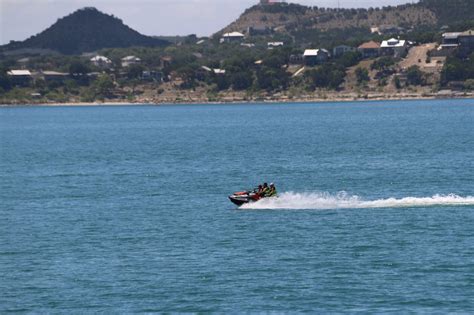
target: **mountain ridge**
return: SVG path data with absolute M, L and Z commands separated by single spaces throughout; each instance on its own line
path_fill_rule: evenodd
M 122 48 L 134 46 L 163 46 L 169 44 L 169 42 L 159 39 L 143 35 L 126 25 L 118 18 L 112 15 L 105 14 L 93 7 L 85 7 L 59 19 L 52 25 L 40 33 L 20 42 L 15 42 L 2 46 L 3 50 L 9 50 L 30 48 L 39 49 L 51 49 L 66 54 L 78 54 L 86 52 L 91 52 L 105 48 Z
M 431 27 L 458 22 L 460 20 L 474 20 L 474 1 L 468 0 L 453 0 L 448 3 L 444 0 L 422 0 L 415 4 L 406 4 L 376 8 L 342 9 L 313 7 L 290 3 L 257 4 L 249 8 L 236 20 L 215 34 L 219 36 L 223 33 L 234 31 L 245 32 L 250 28 L 265 28 L 272 29 L 285 34 L 290 34 L 304 30 L 311 30 L 326 31 L 336 29 L 369 28 L 385 25 L 400 27 L 406 29 L 412 29 L 425 26 Z

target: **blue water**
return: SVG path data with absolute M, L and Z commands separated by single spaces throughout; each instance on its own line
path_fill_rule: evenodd
M 28 107 L 0 108 L 0 312 L 228 312 L 412 312 L 419 313 L 474 312 L 474 100 L 439 100 L 435 101 L 251 105 L 219 105 L 100 107 Z M 227 200 L 227 195 L 265 181 L 276 183 L 281 198 L 238 209 Z

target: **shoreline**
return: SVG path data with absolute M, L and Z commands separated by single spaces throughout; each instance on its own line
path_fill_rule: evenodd
M 466 93 L 439 95 L 417 95 L 413 94 L 409 95 L 369 95 L 366 97 L 329 97 L 323 98 L 319 97 L 315 98 L 273 98 L 269 97 L 267 98 L 243 99 L 239 98 L 231 99 L 225 99 L 213 101 L 203 100 L 191 100 L 187 101 L 183 100 L 177 101 L 162 101 L 158 102 L 144 99 L 145 100 L 130 101 L 126 100 L 122 101 L 115 100 L 99 102 L 73 102 L 69 101 L 61 103 L 59 102 L 24 102 L 0 103 L 0 107 L 32 107 L 36 106 L 47 107 L 56 107 L 65 106 L 78 107 L 111 106 L 150 106 L 173 105 L 221 105 L 244 104 L 275 104 L 279 103 L 283 104 L 290 103 L 337 103 L 383 101 L 399 101 L 422 100 L 462 99 L 474 99 L 474 92 Z

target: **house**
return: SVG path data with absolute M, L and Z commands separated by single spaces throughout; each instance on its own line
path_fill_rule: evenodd
M 97 67 L 105 69 L 110 68 L 112 65 L 112 61 L 108 58 L 104 56 L 98 55 L 90 59 L 91 63 Z
M 28 70 L 11 70 L 7 72 L 7 73 L 13 85 L 20 86 L 26 86 L 30 84 L 33 78 L 31 72 Z
M 306 49 L 303 55 L 304 63 L 309 66 L 313 66 L 317 64 L 322 63 L 328 60 L 329 58 L 329 53 L 330 52 L 325 49 Z
M 391 39 L 383 41 L 380 47 L 381 51 L 382 54 L 385 55 L 397 57 L 405 57 L 408 51 L 408 44 L 406 40 L 401 40 L 393 38 L 391 38 Z
M 225 33 L 220 40 L 220 43 L 226 43 L 239 42 L 243 40 L 244 39 L 244 35 L 242 33 L 236 32 L 231 32 L 229 33 Z
M 442 51 L 446 51 L 448 55 L 454 50 L 459 48 L 460 53 L 466 56 L 470 54 L 474 49 L 474 30 L 469 30 L 464 32 L 450 32 L 442 34 L 442 43 L 438 49 Z
M 459 47 L 459 38 L 460 32 L 449 32 L 447 33 L 443 33 L 442 36 L 442 45 L 441 43 L 440 49 L 445 50 L 451 50 Z
M 369 58 L 378 57 L 380 53 L 380 44 L 374 41 L 370 41 L 359 45 L 358 50 L 362 55 L 365 58 Z
M 62 82 L 69 78 L 69 73 L 58 72 L 54 71 L 42 71 L 41 73 L 43 77 L 46 82 Z
M 213 69 L 214 74 L 219 75 L 225 75 L 226 71 L 225 69 Z
M 344 45 L 340 45 L 333 48 L 333 55 L 334 57 L 338 57 L 344 55 L 345 53 L 355 51 L 355 48 L 350 46 Z
M 218 75 L 223 75 L 227 72 L 226 71 L 225 69 L 221 69 L 217 68 L 212 69 L 209 67 L 205 66 L 201 66 L 201 69 L 209 73 L 212 73 Z
M 110 68 L 112 65 L 112 61 L 108 58 L 104 56 L 98 55 L 90 59 L 91 63 L 100 68 Z
M 141 59 L 135 56 L 127 56 L 121 59 L 121 61 L 122 67 L 129 67 L 131 65 L 137 64 L 141 63 Z
M 272 49 L 277 47 L 281 47 L 284 46 L 284 42 L 268 42 L 267 45 L 268 49 Z
M 463 32 L 459 35 L 459 39 L 460 51 L 463 54 L 467 56 L 469 54 L 474 51 L 474 30 L 470 30 Z

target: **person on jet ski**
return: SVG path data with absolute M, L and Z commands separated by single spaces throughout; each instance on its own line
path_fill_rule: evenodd
M 266 195 L 264 196 L 267 197 L 273 197 L 277 196 L 277 193 L 275 185 L 272 183 L 271 182 L 270 187 Z
M 259 194 L 263 197 L 267 197 L 268 192 L 269 194 L 270 189 L 271 188 L 269 188 L 267 183 L 264 183 L 262 189 L 261 193 Z

